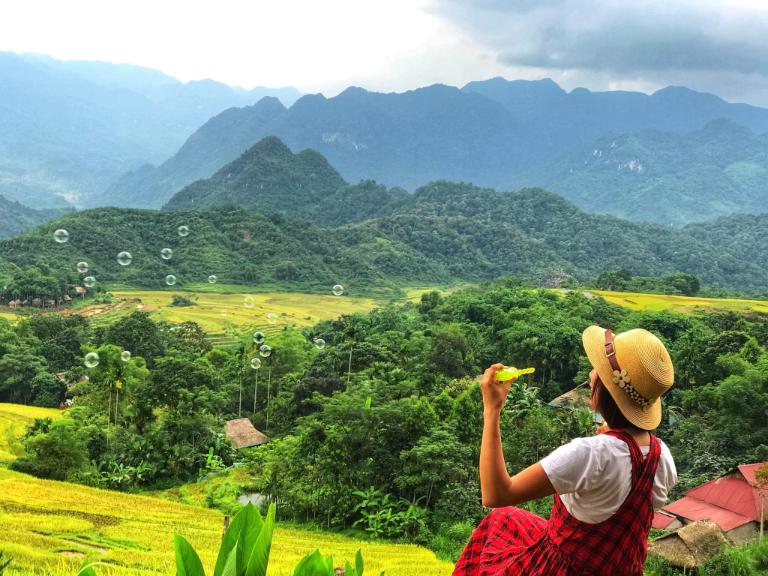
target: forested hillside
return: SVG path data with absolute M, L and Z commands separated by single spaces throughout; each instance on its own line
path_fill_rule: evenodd
M 368 194 L 386 191 L 373 183 L 344 188 L 338 193 L 337 211 L 318 217 L 319 225 L 291 214 L 308 212 L 289 193 L 272 194 L 271 205 L 284 211 L 266 215 L 230 205 L 197 211 L 150 211 L 110 208 L 89 210 L 64 217 L 15 238 L 0 241 L 0 252 L 11 265 L 5 275 L 9 287 L 28 285 L 38 274 L 49 278 L 52 286 L 81 283 L 84 274 L 78 275 L 74 264 L 85 260 L 97 282 L 121 282 L 144 287 L 164 286 L 166 275 L 173 275 L 179 286 L 203 282 L 212 274 L 221 282 L 293 289 L 323 289 L 338 281 L 358 293 L 404 283 L 475 281 L 510 273 L 544 283 L 553 275 L 582 281 L 596 278 L 603 272 L 627 267 L 638 276 L 659 276 L 680 272 L 696 274 L 705 286 L 763 293 L 768 282 L 768 251 L 754 251 L 747 242 L 739 243 L 728 224 L 689 226 L 683 230 L 633 223 L 608 216 L 589 215 L 556 195 L 535 188 L 509 194 L 462 184 L 435 182 L 402 199 L 393 194 L 391 202 L 367 204 Z M 766 241 L 768 216 L 733 217 L 728 222 L 737 229 L 743 221 L 757 241 Z M 61 245 L 54 240 L 54 230 L 61 228 L 69 231 L 69 240 Z M 118 254 L 126 250 L 133 256 L 129 265 L 118 264 Z M 171 259 L 160 258 L 164 247 L 173 250 Z M 189 236 L 178 236 L 178 227 L 188 226 Z M 320 226 L 325 218 L 332 220 L 328 227 Z M 333 228 L 333 222 L 349 222 Z
M 11 201 L 0 195 L 0 238 L 12 236 L 63 214 L 67 210 L 61 209 L 46 209 L 36 210 L 23 205 L 17 202 Z
M 768 135 L 758 136 L 745 127 L 726 120 L 708 122 L 704 129 L 681 135 L 666 131 L 649 131 L 605 137 L 571 151 L 559 159 L 548 162 L 515 178 L 513 184 L 539 185 L 565 197 L 588 212 L 608 213 L 632 220 L 678 225 L 690 222 L 703 221 L 734 213 L 760 213 L 768 210 Z

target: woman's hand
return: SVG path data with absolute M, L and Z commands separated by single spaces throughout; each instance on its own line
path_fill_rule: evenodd
M 480 381 L 484 407 L 485 412 L 500 413 L 511 385 L 517 378 L 510 379 L 504 382 L 500 382 L 495 379 L 496 372 L 504 368 L 504 364 L 496 363 L 486 369 Z

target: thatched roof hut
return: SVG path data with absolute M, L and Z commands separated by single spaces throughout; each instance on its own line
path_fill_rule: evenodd
M 225 433 L 233 443 L 234 447 L 238 449 L 261 445 L 269 442 L 269 438 L 264 434 L 256 429 L 248 418 L 240 418 L 227 421 L 225 428 Z
M 729 541 L 720 527 L 713 522 L 704 520 L 692 523 L 684 526 L 670 534 L 659 538 L 649 544 L 648 552 L 660 556 L 667 560 L 670 564 L 686 568 L 693 568 L 701 565 L 729 545 Z

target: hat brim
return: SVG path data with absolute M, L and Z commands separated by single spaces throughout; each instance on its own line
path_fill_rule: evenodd
M 660 396 L 645 409 L 637 404 L 613 382 L 613 371 L 610 362 L 605 353 L 605 329 L 595 326 L 590 326 L 583 332 L 582 337 L 584 349 L 591 364 L 596 370 L 604 386 L 612 396 L 622 414 L 636 427 L 646 430 L 652 430 L 658 427 L 661 421 L 662 413 Z M 617 351 L 617 359 L 621 365 L 619 355 Z

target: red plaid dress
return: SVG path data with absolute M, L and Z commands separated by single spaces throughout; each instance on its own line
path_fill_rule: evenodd
M 494 509 L 478 526 L 464 550 L 453 572 L 453 576 L 510 576 L 514 575 L 569 576 L 642 576 L 647 547 L 647 539 L 653 516 L 652 487 L 660 455 L 660 444 L 652 433 L 649 453 L 645 459 L 633 438 L 627 432 L 612 430 L 605 433 L 625 441 L 629 447 L 632 465 L 632 487 L 629 494 L 618 510 L 610 518 L 595 524 L 584 523 L 571 516 L 557 494 L 549 521 L 519 508 L 509 507 Z

